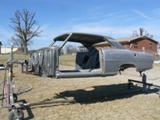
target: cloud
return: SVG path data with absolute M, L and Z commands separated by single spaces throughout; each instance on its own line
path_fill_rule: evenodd
M 77 24 L 63 28 L 63 31 L 61 32 L 77 32 L 88 33 L 99 34 L 114 37 L 112 38 L 116 38 L 125 37 L 132 36 L 133 30 L 140 28 L 138 27 L 140 26 L 130 25 L 124 25 L 126 26 L 120 25 L 113 25 L 109 23 L 107 25 L 105 22 L 105 24 L 102 22 L 95 22 L 91 23 Z
M 133 12 L 139 15 L 144 18 L 148 19 L 152 19 L 140 11 L 136 10 L 132 10 Z
M 153 14 L 158 15 L 159 17 L 160 13 L 160 8 L 155 8 L 157 9 L 152 10 Z
M 78 16 L 77 19 L 74 15 L 74 18 L 67 19 L 68 22 L 63 22 L 63 24 L 59 25 L 60 24 L 54 25 L 54 23 L 45 23 L 41 26 L 41 30 L 43 30 L 43 31 L 40 36 L 41 37 L 37 37 L 33 38 L 33 45 L 31 45 L 32 48 L 45 47 L 49 45 L 53 40 L 53 38 L 61 34 L 68 32 L 80 32 L 87 33 L 100 34 L 113 37 L 114 38 L 119 38 L 132 36 L 133 31 L 136 30 L 138 31 L 140 27 L 142 27 L 146 30 L 151 34 L 152 34 L 155 40 L 160 40 L 160 33 L 159 35 L 160 28 L 158 27 L 160 22 L 159 18 L 153 16 L 160 13 L 160 9 L 156 8 L 158 9 L 152 10 L 149 14 L 148 12 L 148 16 L 143 13 L 137 10 L 131 10 L 134 12 L 128 11 L 119 11 L 106 13 L 101 11 L 101 9 L 97 8 L 98 9 L 94 9 L 87 12 L 87 16 L 83 17 L 83 18 Z M 0 37 L 1 37 L 0 41 L 5 41 L 9 39 L 14 34 L 9 31 L 5 29 L 0 27 Z M 133 14 L 133 12 L 141 16 L 141 18 L 138 17 Z M 152 16 L 152 19 L 149 17 L 150 16 Z M 96 11 L 98 12 L 93 12 Z
M 4 28 L 0 27 L 0 35 L 3 36 L 7 36 L 11 34 L 13 34 L 9 31 L 8 31 Z
M 58 27 L 54 27 L 50 24 L 43 25 L 42 28 L 44 28 L 44 33 L 42 33 L 42 38 L 39 38 L 45 40 L 50 40 L 54 38 L 55 36 L 68 32 L 82 32 L 106 35 L 115 38 L 125 37 L 132 36 L 133 31 L 135 30 L 139 30 L 140 27 L 142 27 L 145 29 L 154 36 L 154 32 L 155 33 L 157 37 L 157 34 L 160 28 L 155 28 L 156 30 L 153 29 L 155 24 L 152 23 L 157 23 L 158 25 L 158 21 L 154 20 L 154 22 L 151 23 L 147 21 L 147 22 L 142 19 L 141 22 L 135 22 L 138 18 L 129 13 L 124 11 L 114 12 L 106 14 L 102 12 L 101 13 L 97 11 L 97 13 L 93 14 L 95 13 L 91 10 L 90 10 L 87 18 L 85 18 L 85 21 L 81 21 L 80 18 L 75 18 L 70 20 L 69 24 L 66 23 L 65 25 Z M 146 16 L 142 13 L 138 11 L 136 11 L 140 14 L 144 16 L 148 19 L 150 18 Z M 96 14 L 100 16 L 97 18 L 91 17 L 94 16 Z M 88 19 L 92 19 L 93 20 L 88 20 Z M 153 21 L 153 19 L 151 20 Z
M 12 35 L 13 37 L 13 32 L 10 31 L 0 26 L 0 41 L 1 41 L 3 45 L 9 45 L 11 38 Z

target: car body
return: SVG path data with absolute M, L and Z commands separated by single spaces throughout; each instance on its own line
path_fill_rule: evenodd
M 119 71 L 124 70 L 131 67 L 135 67 L 137 72 L 142 72 L 144 71 L 152 68 L 154 59 L 153 54 L 148 54 L 150 53 L 131 51 L 129 50 L 124 48 L 121 44 L 114 39 L 110 37 L 101 35 L 82 33 L 75 33 L 71 32 L 73 33 L 66 33 L 59 36 L 55 37 L 52 43 L 47 47 L 42 48 L 30 54 L 29 67 L 30 65 L 33 72 L 37 72 L 39 76 L 43 76 L 59 78 L 70 77 L 82 77 L 103 76 L 108 76 L 117 75 Z M 77 42 L 82 44 L 81 48 L 82 47 L 87 49 L 87 52 L 77 52 L 76 54 L 76 58 L 75 62 L 76 66 L 74 70 L 59 70 L 59 58 L 61 54 L 61 52 L 64 46 L 68 42 Z M 95 45 L 103 42 L 108 42 L 108 46 L 111 46 L 108 48 L 96 48 Z M 62 41 L 62 44 L 58 46 L 54 44 L 58 41 Z

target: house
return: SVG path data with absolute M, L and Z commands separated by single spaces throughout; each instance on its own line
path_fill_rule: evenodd
M 160 41 L 158 44 L 158 53 L 160 56 Z
M 134 37 L 129 37 L 117 39 L 116 40 L 120 43 L 127 49 L 135 51 L 144 51 L 150 53 L 157 54 L 158 52 L 158 42 L 155 40 L 149 37 L 145 36 L 136 36 Z M 107 42 L 104 42 L 96 45 L 95 46 L 99 48 L 100 47 L 109 47 Z
M 155 40 L 149 37 L 145 36 L 134 36 L 136 37 L 131 37 L 125 38 L 115 39 L 122 44 L 126 49 L 129 49 L 135 51 L 144 51 L 150 53 L 154 53 L 155 55 L 158 51 L 158 42 Z

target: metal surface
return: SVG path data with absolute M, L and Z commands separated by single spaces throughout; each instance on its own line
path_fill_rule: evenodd
M 149 92 L 150 87 L 152 87 L 152 86 L 158 89 L 159 91 L 158 93 L 160 98 L 160 87 L 159 85 L 155 85 L 152 83 L 147 83 L 147 77 L 145 73 L 143 73 L 142 76 L 142 81 L 140 81 L 129 79 L 128 80 L 129 85 L 132 85 L 130 84 L 134 85 L 132 83 L 135 82 L 133 83 L 138 83 L 142 84 L 143 88 L 142 86 L 142 91 L 143 91 L 147 93 Z
M 28 103 L 18 104 L 14 104 L 14 106 L 16 109 L 28 107 L 26 106 L 37 106 L 46 105 L 58 103 L 74 103 L 77 101 L 73 99 L 71 100 L 58 100 L 46 101 L 42 102 Z
M 2 95 L 3 95 L 2 99 L 3 98 L 5 99 L 4 103 L 5 102 L 3 105 L 3 107 L 9 107 L 7 106 L 11 107 L 14 103 L 13 88 L 13 82 L 14 84 L 13 77 L 13 64 L 24 64 L 25 62 L 25 60 L 14 60 L 13 50 L 13 46 L 11 46 L 11 51 L 9 60 L 6 62 L 6 66 L 4 68 L 5 72 L 4 77 Z M 32 89 L 31 86 L 27 85 L 28 86 L 31 88 L 24 90 L 27 91 L 28 91 Z M 20 91 L 16 94 L 20 94 L 25 92 L 24 91 Z
M 21 109 L 17 109 L 15 105 L 15 103 L 17 100 L 17 94 L 23 94 L 22 93 L 30 91 L 33 88 L 29 85 L 26 85 L 30 88 L 23 91 L 18 91 L 16 95 L 15 93 L 12 92 L 14 92 L 13 87 L 14 89 L 13 83 L 14 85 L 13 76 L 13 65 L 14 63 L 19 64 L 23 64 L 27 61 L 23 60 L 14 60 L 13 51 L 13 46 L 11 46 L 11 51 L 9 60 L 6 62 L 6 66 L 4 68 L 5 71 L 3 83 L 2 94 L 1 93 L 2 97 L 1 99 L 2 101 L 2 107 L 5 108 L 9 108 L 10 111 L 8 116 L 9 120 L 13 120 L 14 119 L 18 120 L 23 119 L 24 115 L 23 111 Z
M 28 65 L 33 69 L 31 71 L 36 73 L 40 76 L 54 77 L 56 78 L 71 77 L 81 77 L 102 76 L 106 76 L 117 75 L 119 71 L 122 71 L 126 69 L 131 67 L 135 67 L 137 72 L 142 72 L 144 71 L 152 68 L 154 59 L 153 54 L 148 54 L 150 53 L 132 51 L 125 49 L 122 45 L 112 38 L 110 37 L 99 35 L 83 33 L 67 33 L 56 37 L 53 43 L 51 43 L 49 47 L 42 48 L 32 53 L 31 52 L 29 63 Z M 77 52 L 76 55 L 76 61 L 75 59 L 76 66 L 75 70 L 59 70 L 59 58 L 61 51 L 63 47 L 68 42 L 78 42 L 82 44 L 84 48 L 88 49 L 88 52 Z M 93 46 L 98 43 L 105 42 L 105 41 L 109 43 L 110 48 L 100 48 L 98 49 Z M 63 41 L 63 42 L 60 46 L 56 46 L 54 45 L 56 41 Z

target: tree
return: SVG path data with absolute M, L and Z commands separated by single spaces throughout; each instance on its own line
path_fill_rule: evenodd
M 32 38 L 35 37 L 39 37 L 39 34 L 43 31 L 41 30 L 40 32 L 40 26 L 35 27 L 37 28 L 32 28 L 36 25 L 38 25 L 38 21 L 37 21 L 34 19 L 35 15 L 35 13 L 28 13 L 30 12 L 26 9 L 23 9 L 21 13 L 18 9 L 15 13 L 13 18 L 10 18 L 11 22 L 14 25 L 9 25 L 15 32 L 15 37 L 12 36 L 12 39 L 14 43 L 15 44 L 20 47 L 24 54 L 27 54 L 28 50 L 28 44 L 29 46 L 32 42 Z
M 67 44 L 65 47 L 66 52 L 64 53 L 68 54 L 72 54 L 72 50 L 73 46 L 72 44 Z
M 135 32 L 134 30 L 132 36 L 146 36 L 152 38 L 153 38 L 153 35 L 152 35 L 147 32 L 148 31 L 143 28 L 139 28 L 139 35 L 138 33 L 135 29 Z

